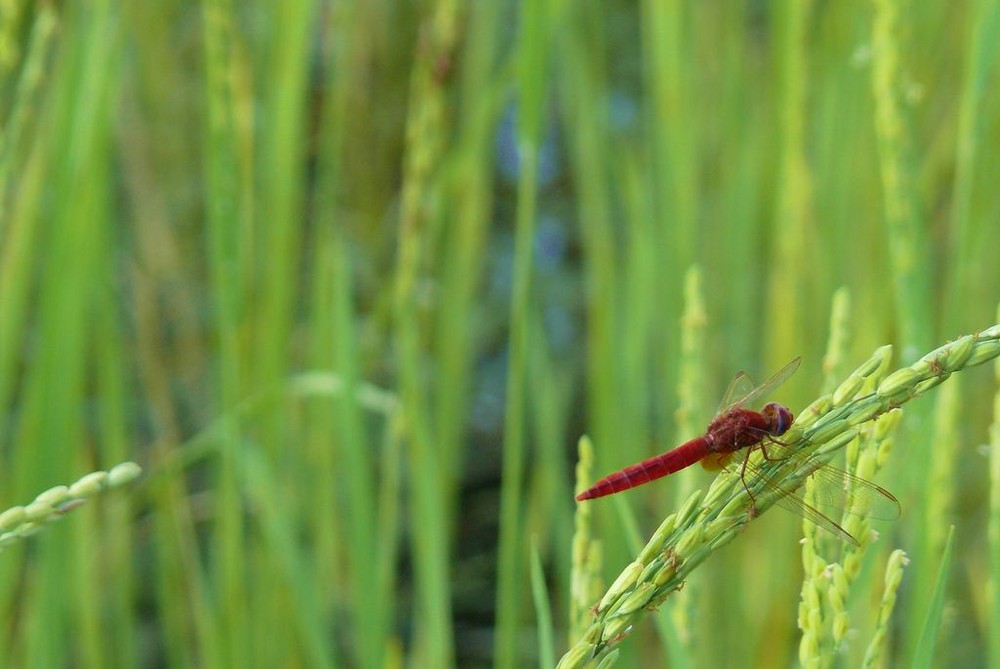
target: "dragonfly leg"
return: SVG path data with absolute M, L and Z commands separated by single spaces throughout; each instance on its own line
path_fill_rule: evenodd
M 779 457 L 770 457 L 767 451 L 766 446 L 767 441 L 774 441 L 771 439 L 762 440 L 759 444 L 759 448 L 762 453 L 763 459 L 770 462 L 777 461 L 784 459 Z
M 777 444 L 775 445 L 786 447 L 791 445 L 791 442 L 784 442 L 770 435 L 768 435 L 759 442 L 758 446 L 762 453 L 763 459 L 769 462 L 778 462 L 786 459 L 791 456 L 791 454 L 783 455 L 770 456 L 766 449 L 766 443 Z
M 768 455 L 766 447 L 766 439 L 762 439 L 757 446 L 761 452 L 763 460 L 770 462 L 774 460 Z
M 751 433 L 758 437 L 758 443 L 750 447 L 752 448 L 759 444 L 763 448 L 763 444 L 766 442 L 785 447 L 792 446 L 794 442 L 789 441 L 787 442 L 780 439 L 772 433 L 762 429 L 754 428 L 747 428 Z M 774 461 L 785 459 L 782 457 L 778 457 L 770 458 L 765 454 L 765 460 Z
M 741 481 L 751 501 L 750 510 L 749 512 L 751 517 L 756 517 L 756 502 L 755 497 L 746 481 L 746 471 L 751 449 L 747 448 L 740 474 Z

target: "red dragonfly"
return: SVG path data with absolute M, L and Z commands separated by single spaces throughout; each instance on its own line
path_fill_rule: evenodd
M 747 449 L 738 472 L 750 498 L 752 514 L 754 497 L 747 482 L 747 472 L 754 473 L 763 486 L 777 493 L 777 503 L 807 518 L 814 523 L 856 545 L 856 539 L 830 518 L 804 501 L 799 493 L 771 478 L 750 461 L 749 456 L 756 449 L 761 450 L 765 460 L 777 460 L 792 456 L 770 457 L 768 447 L 782 445 L 777 439 L 791 427 L 794 419 L 792 412 L 784 406 L 773 402 L 766 404 L 760 412 L 745 408 L 759 401 L 787 379 L 800 366 L 801 358 L 797 357 L 756 388 L 743 371 L 731 381 L 719 410 L 704 434 L 666 452 L 639 462 L 607 476 L 576 496 L 579 501 L 601 497 L 629 489 L 652 481 L 685 468 L 699 461 L 708 470 L 735 469 L 729 462 L 736 451 Z M 815 502 L 819 505 L 872 518 L 893 519 L 899 515 L 899 503 L 892 494 L 875 484 L 827 464 L 816 466 L 811 475 L 816 482 Z

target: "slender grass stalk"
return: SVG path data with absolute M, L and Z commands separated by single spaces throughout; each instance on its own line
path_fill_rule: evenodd
M 301 221 L 304 217 L 303 190 L 307 175 L 305 153 L 307 127 L 305 127 L 309 57 L 312 44 L 308 38 L 314 22 L 314 3 L 310 0 L 291 0 L 281 3 L 280 8 L 268 16 L 272 29 L 267 61 L 261 69 L 262 114 L 267 120 L 269 131 L 261 135 L 260 150 L 255 173 L 267 187 L 259 190 L 258 206 L 267 225 L 260 226 L 259 264 L 268 269 L 258 276 L 254 315 L 257 320 L 253 345 L 254 381 L 257 387 L 271 386 L 287 375 L 287 357 L 296 285 L 299 273 Z M 284 448 L 280 414 L 265 417 L 265 442 L 276 456 Z
M 441 486 L 438 481 L 439 473 L 448 471 L 437 445 L 422 369 L 424 365 L 418 294 L 418 282 L 426 262 L 424 242 L 430 221 L 429 199 L 433 191 L 432 179 L 441 162 L 446 137 L 444 124 L 445 82 L 435 73 L 441 59 L 450 57 L 456 37 L 456 4 L 451 0 L 440 0 L 431 5 L 424 21 L 424 39 L 411 71 L 406 154 L 401 202 L 399 242 L 394 300 L 395 332 L 402 405 L 402 426 L 405 431 L 412 479 L 411 523 L 422 531 L 412 533 L 416 581 L 417 656 L 424 665 L 445 668 L 454 665 L 453 635 L 450 597 L 449 564 L 450 543 L 444 495 L 450 486 Z
M 250 134 L 253 104 L 247 81 L 248 66 L 237 29 L 233 3 L 229 0 L 212 0 L 203 6 L 203 32 L 206 54 L 205 72 L 207 125 L 204 149 L 210 270 L 218 351 L 218 368 L 221 403 L 224 411 L 239 404 L 246 386 L 245 339 L 241 336 L 252 277 L 252 224 L 253 218 L 252 157 Z M 250 631 L 245 532 L 240 492 L 239 425 L 233 425 L 221 438 L 223 446 L 216 484 L 218 499 L 211 575 L 217 589 L 218 625 L 201 629 L 206 664 L 247 666 L 251 657 L 246 639 L 252 638 Z
M 303 250 L 301 237 L 306 209 L 303 200 L 308 171 L 306 148 L 310 77 L 311 35 L 316 4 L 311 0 L 293 0 L 263 9 L 262 17 L 271 28 L 263 42 L 268 59 L 253 62 L 261 119 L 266 121 L 268 132 L 256 134 L 253 172 L 258 184 L 257 210 L 261 212 L 254 230 L 253 268 L 254 307 L 246 319 L 249 330 L 247 351 L 255 363 L 247 369 L 250 387 L 272 387 L 288 375 L 290 363 L 288 354 L 296 310 Z M 288 565 L 299 563 L 279 532 L 271 530 L 260 538 L 270 545 L 259 553 L 251 550 L 246 572 L 253 577 L 254 587 L 248 591 L 250 605 L 258 611 L 248 617 L 246 652 L 266 663 L 279 662 L 274 647 L 300 644 L 309 665 L 328 667 L 330 663 L 328 647 L 317 643 L 320 608 L 312 598 L 303 599 L 300 583 L 289 583 Z M 287 412 L 273 411 L 254 417 L 251 434 L 262 444 L 271 467 L 293 481 L 299 476 L 299 463 L 287 458 L 287 441 L 291 428 Z M 296 507 L 290 506 L 275 525 L 286 525 Z M 305 614 L 293 630 L 283 624 L 291 617 Z M 240 464 L 243 481 L 253 463 L 245 459 Z M 247 539 L 254 543 L 258 538 L 251 533 Z M 274 630 L 270 639 L 262 630 Z M 378 629 L 373 627 L 373 637 L 379 638 Z M 250 452 L 241 448 L 241 459 Z M 275 519 L 262 514 L 261 521 Z
M 168 438 L 162 438 L 153 444 L 153 459 L 161 468 L 146 481 L 151 503 L 155 560 L 163 566 L 155 573 L 153 588 L 160 606 L 159 612 L 167 662 L 177 666 L 195 666 L 196 648 L 185 642 L 193 636 L 199 640 L 199 658 L 218 657 L 219 625 L 210 602 L 208 577 L 199 559 L 196 544 L 193 511 L 187 502 L 189 492 L 181 477 L 165 475 L 181 471 L 180 466 L 173 470 L 168 464 L 172 458 L 177 458 L 178 450 L 168 450 Z M 162 390 L 162 376 L 145 371 L 146 391 Z M 152 348 L 156 337 L 144 338 L 141 327 L 136 343 L 142 359 L 144 349 Z M 165 435 L 176 435 L 176 425 L 165 418 L 163 428 Z M 162 395 L 156 392 L 149 392 L 155 406 Z M 211 441 L 217 449 L 220 441 Z
M 988 217 L 972 216 L 974 182 L 984 134 L 983 98 L 986 93 L 990 76 L 995 76 L 1000 45 L 1000 4 L 995 0 L 982 0 L 972 4 L 969 21 L 971 36 L 969 40 L 958 113 L 958 131 L 956 136 L 955 163 L 951 219 L 951 273 L 948 294 L 965 296 L 979 305 L 979 296 L 991 301 L 996 295 L 980 281 L 987 258 L 983 257 L 977 241 L 987 236 Z M 967 308 L 966 300 L 947 300 L 946 304 L 947 322 L 951 327 L 959 327 L 963 309 Z
M 695 149 L 700 131 L 694 99 L 698 83 L 691 76 L 692 46 L 688 29 L 693 16 L 691 10 L 685 3 L 675 0 L 645 0 L 640 4 L 643 54 L 647 64 L 645 85 L 650 96 L 649 117 L 646 121 L 651 153 L 653 180 L 654 208 L 660 228 L 654 238 L 662 249 L 664 266 L 688 268 L 695 259 L 699 188 L 698 175 L 698 153 Z M 665 328 L 662 336 L 670 338 L 681 307 L 678 296 L 681 288 L 679 276 L 663 278 L 679 282 L 667 287 L 662 296 Z M 669 357 L 666 362 L 665 378 L 676 378 Z M 672 352 L 677 344 L 670 341 L 667 345 Z
M 875 103 L 875 127 L 878 143 L 883 192 L 884 214 L 895 292 L 895 306 L 903 343 L 902 360 L 909 361 L 916 357 L 917 352 L 926 348 L 932 337 L 928 326 L 932 321 L 928 310 L 929 282 L 925 235 L 920 213 L 918 194 L 913 174 L 912 141 L 902 101 L 904 63 L 901 41 L 901 19 L 902 3 L 898 0 L 874 0 L 875 11 L 872 32 L 872 84 Z
M 353 589 L 358 628 L 367 632 L 358 639 L 360 664 L 371 669 L 382 667 L 382 658 L 392 606 L 385 592 L 378 587 L 376 564 L 371 558 L 386 549 L 385 559 L 392 559 L 396 552 L 389 550 L 395 532 L 378 533 L 378 528 L 391 529 L 375 523 L 376 496 L 373 478 L 373 444 L 361 413 L 362 405 L 353 399 L 359 389 L 360 373 L 358 366 L 358 339 L 352 316 L 351 268 L 346 241 L 341 233 L 335 233 L 333 254 L 335 335 L 333 339 L 335 365 L 344 380 L 344 396 L 336 402 L 341 451 L 351 475 L 346 483 L 349 503 L 344 511 L 348 511 L 351 543 Z M 384 546 L 379 546 L 379 538 L 386 542 Z M 389 474 L 393 469 L 387 468 L 384 473 Z
M 930 280 L 926 258 L 926 237 L 915 173 L 913 139 L 904 101 L 904 72 L 908 66 L 904 49 L 902 6 L 901 0 L 874 0 L 872 35 L 872 87 L 874 99 L 874 124 L 878 148 L 882 187 L 883 213 L 892 271 L 896 319 L 899 324 L 903 361 L 909 361 L 932 340 L 929 327 L 933 320 L 928 307 Z M 911 484 L 928 491 L 931 485 L 931 441 L 924 436 L 929 430 L 913 430 Z M 923 570 L 928 568 L 936 553 L 930 546 L 927 527 L 920 522 L 913 525 L 914 538 L 911 554 L 915 560 L 916 583 L 930 577 Z M 922 615 L 909 615 L 906 647 L 913 647 Z M 918 502 L 924 507 L 917 513 L 924 518 L 929 514 L 927 496 L 920 496 Z
M 991 666 L 1000 666 L 1000 359 L 994 365 L 994 377 L 997 382 L 997 388 L 993 394 L 993 412 L 992 423 L 989 429 L 989 515 L 987 523 L 989 554 L 989 571 L 988 584 L 990 608 L 988 615 L 989 632 L 987 650 Z M 1000 322 L 1000 306 L 997 307 L 997 317 Z
M 41 255 L 46 239 L 38 214 L 42 204 L 43 186 L 50 178 L 49 137 L 40 136 L 32 141 L 32 121 L 38 121 L 44 100 L 42 85 L 46 75 L 44 65 L 54 47 L 53 40 L 57 25 L 57 19 L 52 7 L 41 7 L 31 29 L 30 42 L 24 65 L 9 109 L 3 109 L 10 115 L 0 127 L 0 254 L 0 407 L 11 406 L 20 358 L 25 352 L 16 339 L 27 327 L 32 294 L 32 265 Z M 16 25 L 12 15 L 10 23 L 4 22 L 2 38 L 8 53 L 15 48 L 11 42 Z M 7 411 L 0 410 L 0 435 L 6 432 L 10 418 Z M 15 173 L 19 179 L 16 197 L 11 200 L 9 195 Z
M 706 328 L 708 320 L 704 300 L 701 268 L 696 265 L 689 268 L 685 274 L 684 287 L 685 304 L 681 322 L 681 354 L 677 382 L 678 404 L 675 414 L 677 428 L 675 442 L 681 443 L 697 436 L 703 429 L 706 417 L 710 416 L 710 408 L 705 406 L 706 388 L 705 371 L 707 367 L 706 342 Z M 690 495 L 695 485 L 695 478 L 691 469 L 678 473 L 680 478 L 674 503 L 678 504 Z
M 812 4 L 808 0 L 784 4 L 776 12 L 780 92 L 779 123 L 781 141 L 775 229 L 768 236 L 774 241 L 767 299 L 767 312 L 774 331 L 769 340 L 769 355 L 786 358 L 788 343 L 802 340 L 800 319 L 804 318 L 809 301 L 805 299 L 811 274 L 804 269 L 809 261 L 808 246 L 803 238 L 813 215 L 812 177 L 806 157 L 807 84 L 810 61 L 807 34 Z
M 700 266 L 691 266 L 685 275 L 684 310 L 681 320 L 681 355 L 677 388 L 679 402 L 675 417 L 677 423 L 676 442 L 681 443 L 695 437 L 705 424 L 705 417 L 711 415 L 704 405 L 705 391 L 705 372 L 707 360 L 705 345 L 705 331 L 707 323 Z M 678 648 L 673 650 L 672 655 L 676 656 L 679 652 L 685 655 L 683 663 L 689 665 L 693 662 L 692 651 L 701 645 L 695 637 L 699 630 L 697 609 L 707 610 L 708 600 L 704 582 L 697 582 L 679 592 L 669 606 L 674 630 L 680 642 Z M 696 469 L 691 468 L 679 473 L 674 504 L 678 505 L 694 491 L 696 484 Z M 708 582 L 707 587 L 712 588 L 712 584 Z
M 79 617 L 80 623 L 75 630 L 80 656 L 87 665 L 94 666 L 108 666 L 111 661 L 111 655 L 114 651 L 104 639 L 102 621 L 98 616 L 88 615 L 93 609 L 93 603 L 102 600 L 102 592 L 97 579 L 77 578 L 73 583 L 71 614 Z M 92 508 L 84 510 L 77 515 L 77 521 L 71 524 L 70 531 L 73 537 L 72 559 L 81 572 L 100 573 L 103 567 L 107 568 L 102 556 L 101 544 L 103 539 L 98 516 Z
M 392 619 L 389 614 L 398 609 L 398 604 L 394 597 L 398 584 L 397 564 L 399 552 L 403 511 L 401 507 L 402 495 L 402 472 L 404 448 L 403 438 L 404 432 L 399 413 L 392 413 L 385 428 L 381 451 L 380 470 L 382 475 L 379 500 L 376 533 L 380 539 L 375 567 L 377 583 L 377 601 L 384 604 L 386 610 L 379 612 L 387 625 Z M 394 665 L 394 660 L 401 652 L 399 639 L 385 629 L 384 667 L 402 666 L 401 660 Z
M 928 549 L 935 554 L 942 553 L 948 527 L 952 524 L 956 492 L 955 486 L 956 464 L 960 456 L 962 443 L 959 427 L 960 417 L 963 404 L 960 383 L 954 382 L 942 388 L 935 399 L 934 426 L 932 442 L 935 446 L 932 450 L 929 485 L 927 489 L 927 516 L 923 523 L 927 531 Z
M 421 527 L 421 532 L 413 533 L 413 547 L 416 558 L 418 597 L 416 618 L 421 622 L 418 655 L 433 666 L 449 667 L 453 665 L 452 632 L 449 595 L 447 548 L 444 510 L 440 495 L 442 491 L 434 486 L 434 474 L 438 460 L 423 412 L 417 369 L 419 360 L 416 325 L 412 320 L 413 313 L 403 317 L 399 326 L 401 356 L 412 369 L 401 374 L 404 427 L 414 482 L 411 515 L 412 522 Z M 408 307 L 398 306 L 400 313 L 407 313 Z M 401 275 L 409 272 L 401 266 Z
M 582 291 L 587 297 L 585 348 L 585 393 L 589 434 L 600 447 L 596 453 L 597 471 L 612 470 L 608 449 L 603 444 L 615 444 L 616 457 L 636 461 L 645 450 L 645 444 L 620 440 L 619 427 L 631 413 L 623 404 L 628 395 L 624 388 L 621 359 L 623 275 L 616 236 L 613 189 L 608 179 L 610 146 L 606 70 L 601 49 L 595 47 L 606 39 L 599 3 L 570 3 L 561 5 L 565 12 L 559 17 L 565 29 L 558 32 L 556 69 L 559 73 L 559 106 L 566 134 L 567 149 L 577 195 L 575 215 L 578 220 L 583 259 Z M 603 547 L 607 560 L 617 562 L 627 558 L 626 539 L 623 533 L 605 541 Z
M 622 641 L 645 614 L 661 605 L 709 555 L 738 536 L 743 527 L 774 504 L 778 496 L 750 481 L 756 511 L 750 513 L 748 495 L 738 475 L 722 474 L 715 480 L 704 497 L 697 491 L 678 512 L 668 517 L 640 553 L 595 608 L 595 620 L 559 662 L 562 669 L 587 666 L 603 657 Z M 759 463 L 763 473 L 787 490 L 796 490 L 817 467 L 858 435 L 860 426 L 898 407 L 946 380 L 952 373 L 1000 357 L 1000 323 L 976 335 L 968 335 L 928 353 L 912 365 L 884 375 L 891 348 L 883 346 L 844 381 L 855 387 L 855 395 L 836 407 L 829 395 L 819 398 L 799 414 L 799 419 L 782 439 L 809 459 L 789 458 Z M 848 531 L 860 529 L 848 524 Z M 853 381 L 854 377 L 862 380 L 860 385 Z M 863 388 L 869 389 L 863 394 L 856 393 Z
M 588 610 L 600 592 L 600 575 L 602 558 L 600 542 L 591 538 L 592 526 L 592 508 L 588 505 L 577 505 L 574 520 L 574 530 L 572 552 L 572 568 L 570 582 L 569 623 L 568 629 L 570 646 L 586 630 L 589 624 L 587 620 Z M 576 493 L 581 492 L 589 486 L 592 479 L 594 456 L 593 445 L 585 435 L 580 438 L 578 446 L 579 457 L 576 469 Z
M 112 582 L 103 584 L 108 593 L 110 615 L 101 619 L 106 628 L 101 642 L 107 649 L 109 664 L 120 666 L 134 665 L 137 661 L 137 623 L 130 610 L 139 586 L 138 573 L 130 559 L 137 535 L 131 523 L 136 507 L 129 496 L 117 496 L 109 501 L 106 519 L 109 530 L 102 538 L 108 547 L 105 569 L 116 575 Z M 105 398 L 100 411 L 100 456 L 102 462 L 124 462 L 130 454 L 130 443 L 126 425 L 127 404 L 126 377 L 122 357 L 117 354 L 125 348 L 119 323 L 113 316 L 113 304 L 110 296 L 106 296 L 101 308 L 103 316 L 97 325 L 96 366 L 97 383 L 101 396 Z M 118 485 L 124 482 L 126 475 L 120 469 L 112 479 Z
M 461 58 L 460 90 L 462 113 L 457 120 L 460 126 L 452 156 L 455 162 L 447 184 L 448 197 L 454 200 L 455 215 L 443 223 L 441 259 L 440 308 L 437 315 L 434 357 L 439 370 L 436 380 L 435 428 L 443 466 L 449 469 L 442 483 L 452 489 L 445 492 L 450 506 L 454 504 L 455 487 L 465 460 L 463 449 L 474 356 L 477 350 L 474 327 L 477 290 L 486 264 L 486 244 L 493 201 L 493 150 L 492 135 L 506 95 L 494 82 L 498 35 L 495 30 L 503 8 L 500 3 L 487 2 L 470 5 L 468 35 Z
M 374 480 L 377 461 L 373 440 L 365 425 L 359 395 L 362 391 L 355 298 L 354 264 L 351 259 L 346 216 L 341 215 L 340 196 L 343 185 L 344 142 L 351 113 L 352 90 L 361 85 L 358 79 L 358 37 L 350 27 L 361 13 L 356 3 L 343 3 L 329 13 L 328 29 L 342 37 L 328 46 L 325 99 L 320 130 L 319 185 L 314 194 L 316 215 L 330 226 L 319 231 L 314 258 L 316 277 L 313 332 L 316 349 L 316 362 L 333 364 L 342 387 L 335 398 L 333 416 L 326 402 L 318 408 L 312 462 L 323 463 L 321 479 L 316 490 L 322 508 L 342 508 L 338 516 L 347 520 L 344 530 L 320 515 L 313 516 L 316 536 L 322 548 L 318 560 L 328 587 L 335 588 L 340 580 L 336 566 L 344 536 L 350 565 L 349 577 L 355 627 L 366 632 L 356 636 L 355 658 L 358 665 L 370 669 L 382 668 L 393 604 L 388 589 L 393 583 L 391 572 L 384 566 L 396 560 L 398 504 L 398 462 L 394 457 L 384 464 L 386 498 L 377 499 Z M 329 483 L 342 468 L 352 473 L 344 482 L 344 495 Z M 376 526 L 376 506 L 384 514 Z M 395 425 L 385 427 L 385 434 L 391 434 Z M 330 449 L 330 434 L 338 435 Z M 379 547 L 377 537 L 385 542 Z
M 917 669 L 934 666 L 933 660 L 938 637 L 944 612 L 945 596 L 950 575 L 954 532 L 954 526 L 951 526 L 947 535 L 940 561 L 935 585 L 919 639 L 913 657 L 912 668 Z
M 773 108 L 768 118 L 776 135 L 775 164 L 764 169 L 774 170 L 776 178 L 763 187 L 773 191 L 773 222 L 764 223 L 760 233 L 770 242 L 757 252 L 765 256 L 767 269 L 759 281 L 766 287 L 759 310 L 768 324 L 767 333 L 758 346 L 765 360 L 776 366 L 793 356 L 789 351 L 803 352 L 808 360 L 812 352 L 799 348 L 811 338 L 804 333 L 808 323 L 819 323 L 825 314 L 824 300 L 813 299 L 819 277 L 808 269 L 816 263 L 816 246 L 809 241 L 807 232 L 816 220 L 810 140 L 811 98 L 810 84 L 816 67 L 815 52 L 810 46 L 814 3 L 808 0 L 773 5 L 773 45 L 769 73 L 774 79 Z M 746 652 L 774 657 L 774 649 L 794 646 L 792 619 L 782 623 L 770 623 L 772 629 L 765 632 L 762 624 L 753 634 L 746 635 Z M 790 552 L 776 551 L 769 561 L 767 574 L 786 574 L 795 568 L 795 555 Z M 794 596 L 793 583 L 779 581 L 768 586 L 780 597 Z M 782 392 L 795 394 L 801 380 L 796 378 Z
M 909 562 L 904 551 L 897 549 L 890 556 L 885 571 L 883 596 L 881 601 L 876 628 L 865 654 L 862 669 L 874 669 L 874 667 L 881 666 L 880 661 L 885 652 L 886 639 L 889 633 L 892 614 L 895 608 L 897 591 L 902 581 L 904 569 Z
M 14 87 L 9 84 L 9 68 L 14 60 L 13 53 L 18 21 L 9 15 L 0 20 L 0 84 L 7 88 L 14 88 L 8 107 L 5 101 L 2 111 L 7 121 L 0 127 L 0 211 L 9 212 L 11 205 L 8 199 L 16 168 L 24 163 L 25 153 L 40 117 L 38 110 L 41 95 L 46 77 L 46 66 L 53 50 L 58 21 L 54 7 L 43 5 L 38 8 L 30 30 L 30 37 L 22 69 Z M 4 262 L 0 267 L 19 260 L 17 255 L 9 253 L 3 256 Z M 0 233 L 6 233 L 7 217 L 0 218 Z M 20 257 L 20 264 L 25 263 L 31 256 Z M 0 401 L 6 395 L 0 385 Z M 0 338 L 0 351 L 6 350 L 3 346 L 4 341 Z M 16 323 L 7 324 L 7 328 L 14 328 Z
M 566 481 L 562 474 L 572 468 L 565 448 L 572 390 L 569 378 L 556 363 L 556 353 L 543 346 L 536 346 L 529 358 L 527 382 L 532 391 L 533 400 L 528 440 L 536 445 L 534 463 L 531 472 L 530 492 L 525 531 L 539 538 L 539 555 L 548 556 L 554 570 L 552 591 L 562 593 L 569 593 L 573 528 L 572 514 L 573 506 L 567 503 L 573 499 L 572 484 Z M 539 318 L 533 324 L 535 330 L 530 337 L 536 341 L 545 341 Z
M 71 14 L 84 19 L 65 31 L 53 67 L 52 83 L 38 112 L 46 127 L 40 146 L 47 155 L 44 175 L 47 203 L 38 211 L 43 218 L 27 224 L 41 225 L 36 270 L 59 279 L 42 282 L 31 290 L 32 330 L 37 333 L 34 364 L 24 366 L 17 420 L 7 465 L 15 474 L 7 481 L 14 496 L 52 484 L 52 479 L 65 476 L 78 457 L 77 445 L 87 442 L 86 410 L 91 359 L 89 343 L 93 313 L 101 307 L 96 299 L 111 252 L 109 229 L 111 202 L 107 187 L 110 181 L 110 138 L 108 116 L 115 90 L 118 34 L 113 27 L 114 9 L 102 2 L 91 6 L 73 9 Z M 68 641 L 70 613 L 82 601 L 71 596 L 82 592 L 72 582 L 74 561 L 79 545 L 65 542 L 72 535 L 62 528 L 53 528 L 49 540 L 40 543 L 23 576 L 23 584 L 33 595 L 19 615 L 20 630 L 7 657 L 30 666 L 67 664 L 73 651 Z M 80 630 L 82 643 L 94 649 L 97 628 L 92 625 Z M 41 510 L 44 505 L 38 500 L 27 508 Z M 91 570 L 84 577 L 97 578 Z
M 620 345 L 611 351 L 617 358 L 617 372 L 623 381 L 615 410 L 620 412 L 614 444 L 606 444 L 605 453 L 612 452 L 615 458 L 631 458 L 630 451 L 638 458 L 650 448 L 656 448 L 669 439 L 674 427 L 669 421 L 668 403 L 664 391 L 670 386 L 649 368 L 652 361 L 670 357 L 662 350 L 666 338 L 661 335 L 659 305 L 659 261 L 663 251 L 649 241 L 655 238 L 657 225 L 653 211 L 655 195 L 649 191 L 644 158 L 629 150 L 623 161 L 620 179 L 624 193 L 628 232 L 622 251 L 623 260 L 617 272 L 622 292 L 619 306 Z M 615 504 L 630 551 L 633 543 L 640 544 L 636 519 L 637 511 L 622 504 Z M 654 505 L 668 498 L 666 489 L 654 493 L 652 501 Z
M 334 412 L 329 401 L 305 402 L 306 423 L 302 435 L 303 456 L 310 475 L 306 477 L 308 495 L 319 508 L 334 510 L 328 514 L 313 514 L 312 522 L 306 521 L 315 543 L 312 553 L 316 564 L 314 587 L 340 596 L 338 575 L 346 570 L 342 539 L 351 532 L 346 526 L 356 516 L 364 516 L 367 510 L 365 506 L 353 507 L 350 514 L 337 503 L 345 497 L 343 487 L 328 485 L 339 470 L 338 463 L 343 441 L 334 439 L 332 449 L 330 435 L 340 435 L 337 428 L 341 399 L 333 402 Z M 334 309 L 329 308 L 336 290 L 334 263 L 330 256 L 334 253 L 332 238 L 333 230 L 331 225 L 315 237 L 313 253 L 313 283 L 308 307 L 310 312 L 309 327 L 312 337 L 308 363 L 314 370 L 333 367 L 334 352 L 330 343 L 336 341 Z M 359 482 L 364 482 L 368 471 L 363 465 L 361 470 L 352 472 L 359 481 L 344 482 L 352 493 Z M 320 179 L 328 178 L 330 174 L 320 168 Z M 364 615 L 362 608 L 353 608 L 358 617 Z M 359 539 L 352 535 L 350 542 L 352 549 Z M 330 661 L 337 662 L 340 653 L 334 653 Z M 351 569 L 348 573 L 353 576 L 364 574 Z M 324 211 L 321 204 L 317 204 L 317 210 Z M 374 628 L 371 636 L 379 636 Z M 328 615 L 322 615 L 322 620 L 328 620 Z
M 280 574 L 280 587 L 291 596 L 289 614 L 295 634 L 296 645 L 302 648 L 302 654 L 309 666 L 326 669 L 334 665 L 329 646 L 326 642 L 326 631 L 320 611 L 320 595 L 311 580 L 312 570 L 284 517 L 285 510 L 277 503 L 281 498 L 272 467 L 262 451 L 245 445 L 240 473 L 244 477 L 242 489 L 250 496 L 255 508 L 259 509 L 258 518 L 268 555 Z
M 98 576 L 107 568 L 100 546 L 104 539 L 101 535 L 99 519 L 93 508 L 81 512 L 79 522 L 73 523 L 69 529 L 73 540 L 68 548 L 66 558 L 78 568 L 80 574 L 94 575 L 89 578 L 78 578 L 66 584 L 71 590 L 66 593 L 67 617 L 79 615 L 80 623 L 75 626 L 75 636 L 79 646 L 81 658 L 97 667 L 110 661 L 107 642 L 103 638 L 102 621 L 100 617 L 86 614 L 94 609 L 94 603 L 104 599 Z M 139 466 L 129 462 L 126 467 L 119 466 L 113 478 L 103 472 L 93 473 L 67 489 L 61 486 L 49 490 L 28 506 L 29 510 L 50 493 L 56 493 L 47 501 L 66 510 L 85 505 L 85 495 L 95 494 L 111 481 L 131 480 L 140 474 Z M 99 186 L 99 178 L 95 184 L 97 192 L 95 213 L 105 211 L 106 202 L 101 195 L 107 191 Z M 91 461 L 89 457 L 81 454 L 76 459 L 86 468 Z M 105 305 L 102 300 L 92 305 L 95 310 L 101 310 Z M 71 497 L 60 502 L 55 501 L 65 493 Z M 95 243 L 95 247 L 106 248 L 103 244 Z M 121 573 L 122 580 L 127 580 L 125 574 Z M 95 240 L 100 239 L 99 235 L 94 235 Z M 74 494 L 78 495 L 79 499 L 73 499 Z
M 800 595 L 798 626 L 801 631 L 799 647 L 799 660 L 805 666 L 817 667 L 822 666 L 824 658 L 829 656 L 828 627 L 824 612 L 830 608 L 824 585 L 829 578 L 823 553 L 832 550 L 830 543 L 813 523 L 803 520 L 802 561 L 804 575 Z M 845 354 L 848 336 L 848 325 L 850 317 L 850 296 L 845 287 L 836 292 L 832 302 L 830 322 L 830 333 L 823 361 L 825 392 L 831 395 L 837 388 L 838 371 Z M 807 503 L 815 504 L 815 493 L 812 479 L 806 479 L 804 497 Z
M 840 287 L 834 294 L 832 300 L 828 341 L 826 350 L 823 360 L 823 393 L 831 393 L 836 389 L 837 379 L 841 376 L 846 357 L 849 337 L 849 324 L 851 320 L 851 298 L 849 290 L 845 287 Z
M 352 277 L 341 232 L 331 225 L 328 234 L 319 235 L 314 261 L 315 281 L 312 326 L 315 345 L 312 361 L 315 368 L 334 365 L 339 374 L 326 380 L 336 382 L 336 392 L 324 394 L 324 401 L 309 404 L 310 416 L 305 457 L 314 476 L 312 493 L 320 508 L 340 511 L 315 515 L 312 524 L 316 539 L 317 587 L 336 592 L 341 581 L 341 555 L 347 554 L 347 567 L 353 624 L 368 631 L 351 650 L 359 666 L 371 667 L 380 666 L 386 633 L 382 617 L 389 605 L 376 585 L 375 554 L 375 506 L 373 445 L 360 414 L 356 334 L 350 317 Z M 351 471 L 341 486 L 330 486 L 340 470 Z M 295 385 L 301 395 L 305 389 L 300 376 Z M 313 373 L 313 387 L 319 381 Z
M 538 190 L 539 160 L 544 114 L 546 107 L 545 84 L 548 74 L 548 34 L 553 9 L 549 1 L 540 1 L 522 6 L 520 43 L 518 47 L 519 87 L 517 135 L 519 166 L 512 297 L 510 315 L 511 330 L 506 389 L 500 518 L 496 638 L 494 651 L 496 667 L 503 669 L 519 666 L 522 662 L 517 653 L 517 635 L 520 624 L 522 563 L 526 554 L 521 531 L 526 419 L 526 366 L 530 349 L 530 301 Z
M 549 606 L 549 594 L 545 582 L 545 577 L 537 542 L 537 537 L 533 537 L 531 552 L 531 586 L 535 608 L 536 622 L 539 641 L 539 669 L 547 669 L 555 665 L 554 633 L 553 617 Z

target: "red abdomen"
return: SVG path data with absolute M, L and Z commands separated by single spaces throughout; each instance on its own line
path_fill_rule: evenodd
M 601 497 L 635 487 L 649 482 L 680 470 L 695 463 L 710 453 L 708 442 L 702 437 L 698 437 L 664 453 L 647 459 L 609 475 L 577 495 L 576 500 L 580 501 Z

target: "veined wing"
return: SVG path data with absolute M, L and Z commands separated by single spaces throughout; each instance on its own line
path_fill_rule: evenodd
M 721 403 L 718 413 L 720 415 L 736 408 L 747 407 L 762 399 L 777 387 L 786 381 L 798 368 L 801 362 L 800 355 L 792 360 L 761 384 L 754 387 L 753 383 L 748 375 L 741 371 L 734 378 L 729 385 Z
M 813 495 L 808 503 L 804 498 L 804 489 L 801 485 L 795 489 L 785 481 L 778 480 L 764 471 L 757 462 L 747 461 L 745 475 L 751 488 L 757 488 L 766 494 L 773 494 L 775 504 L 807 519 L 814 524 L 854 545 L 858 545 L 858 541 L 830 516 L 840 517 L 844 513 L 880 520 L 892 520 L 900 516 L 899 501 L 889 492 L 876 484 L 829 464 L 818 464 L 810 476 L 814 481 Z M 726 465 L 727 471 L 739 476 L 744 465 L 744 457 L 732 457 Z

